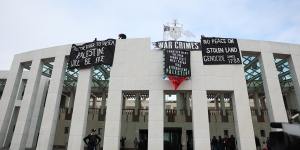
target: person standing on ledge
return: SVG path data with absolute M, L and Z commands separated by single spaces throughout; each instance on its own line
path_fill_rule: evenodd
M 118 35 L 118 38 L 121 39 L 126 39 L 128 37 L 123 33 L 122 33 Z
M 95 133 L 96 131 L 96 129 L 92 129 L 90 134 L 83 139 L 85 143 L 88 147 L 87 149 L 90 150 L 97 150 L 97 145 L 101 142 L 101 138 Z

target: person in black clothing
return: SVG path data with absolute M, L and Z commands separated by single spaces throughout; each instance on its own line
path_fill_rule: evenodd
M 227 135 L 225 135 L 223 139 L 223 141 L 224 149 L 229 150 L 229 144 L 230 146 L 229 142 L 229 139 Z
M 89 150 L 97 150 L 97 145 L 101 142 L 101 138 L 95 133 L 97 131 L 94 129 L 92 129 L 90 134 L 83 139 L 85 143 L 88 147 L 86 148 Z
M 121 143 L 121 149 L 124 149 L 125 147 L 125 145 L 126 137 L 124 137 L 122 136 L 120 141 Z
M 236 141 L 234 136 L 232 134 L 229 139 L 229 150 L 236 150 Z
M 139 145 L 139 150 L 147 150 L 147 145 L 148 143 L 147 138 L 142 137 L 140 140 Z
M 123 33 L 122 33 L 118 35 L 119 39 L 126 39 L 128 37 Z
M 140 148 L 137 150 L 144 150 L 145 145 L 144 147 L 145 142 L 144 138 L 141 138 L 139 144 L 138 148 Z
M 261 146 L 259 138 L 256 136 L 255 137 L 255 141 L 257 150 L 260 150 L 261 148 Z
M 217 149 L 220 150 L 225 150 L 225 145 L 223 140 L 221 136 L 218 137 Z
M 271 145 L 269 137 L 267 137 L 267 150 L 271 150 Z
M 218 141 L 216 137 L 217 136 L 213 136 L 212 140 L 211 141 L 211 149 L 213 150 L 217 150 Z

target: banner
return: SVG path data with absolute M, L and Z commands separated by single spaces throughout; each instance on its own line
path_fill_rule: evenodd
M 182 50 L 195 51 L 199 51 L 201 47 L 199 42 L 195 42 L 179 41 L 160 41 L 156 42 L 153 42 L 154 47 L 159 49 L 170 50 Z
M 238 45 L 237 40 L 232 38 L 226 38 L 206 37 L 202 37 L 201 39 L 202 53 L 203 64 L 206 65 L 225 64 L 242 64 L 241 59 L 240 53 Z
M 98 41 L 96 40 L 92 42 L 86 43 L 81 45 L 77 45 L 73 44 L 71 48 L 71 52 L 70 53 L 68 67 L 69 69 L 78 68 L 87 68 L 92 66 L 101 64 L 108 65 L 112 65 L 114 56 L 115 46 L 116 40 L 114 39 L 106 39 L 108 40 Z
M 186 77 L 190 77 L 191 76 L 190 63 L 190 51 L 180 50 L 165 50 L 164 53 L 165 58 L 164 73 L 169 76 L 169 75 L 174 76 Z
M 164 67 L 164 71 L 165 75 L 167 75 L 173 86 L 176 91 L 177 89 L 182 82 L 191 76 L 190 61 L 190 51 L 180 50 L 164 50 L 165 62 Z
M 158 49 L 164 50 L 164 74 L 167 75 L 175 90 L 177 90 L 177 89 L 182 82 L 187 79 L 191 76 L 190 61 L 190 51 L 197 51 L 201 50 L 201 46 L 199 42 L 176 41 L 175 41 L 156 41 L 158 42 L 153 42 L 154 47 Z

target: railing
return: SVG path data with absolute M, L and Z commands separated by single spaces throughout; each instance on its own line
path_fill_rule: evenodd
M 188 110 L 182 109 L 179 110 L 175 109 L 165 109 L 165 116 L 168 122 L 192 122 L 192 109 L 188 114 Z M 218 109 L 208 109 L 208 113 L 209 121 L 212 122 L 233 122 L 234 118 L 233 110 L 231 109 L 224 109 L 226 110 Z M 146 122 L 148 119 L 149 110 L 147 109 L 122 109 L 122 115 L 127 121 L 131 121 L 136 122 L 142 121 Z M 89 108 L 88 111 L 89 119 L 93 120 L 98 119 L 98 121 L 105 121 L 106 113 L 106 108 Z M 254 108 L 251 108 L 251 113 L 252 117 L 256 117 L 257 118 L 257 122 L 267 122 L 266 118 L 268 114 L 267 110 L 264 109 L 258 110 Z M 72 107 L 71 109 L 65 108 L 60 108 L 59 111 L 59 119 L 62 120 L 71 120 L 72 116 Z M 292 114 L 291 110 L 287 110 L 287 115 L 290 117 Z
M 123 114 L 131 115 L 135 113 L 135 109 L 122 109 L 122 114 L 125 115 Z M 138 110 L 138 114 L 144 115 L 148 115 L 148 109 L 136 109 Z

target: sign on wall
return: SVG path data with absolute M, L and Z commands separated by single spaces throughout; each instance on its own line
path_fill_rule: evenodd
M 191 76 L 190 63 L 190 51 L 180 50 L 164 50 L 165 61 L 164 70 L 165 75 L 179 76 L 184 77 L 189 77 Z
M 81 45 L 77 45 L 73 44 L 71 48 L 71 49 L 68 66 L 69 69 L 78 68 L 85 68 L 101 64 L 108 65 L 112 65 L 114 56 L 115 46 L 116 40 L 114 39 L 106 39 L 108 40 L 98 41 L 96 40 L 92 42 L 86 43 Z
M 156 42 L 153 42 L 154 47 L 159 49 L 164 50 L 164 73 L 168 78 L 172 84 L 175 90 L 177 90 L 177 89 L 182 82 L 187 79 L 191 76 L 190 59 L 190 51 L 200 50 L 201 47 L 199 42 L 176 41 L 175 41 L 160 41 Z
M 202 37 L 201 39 L 202 53 L 203 64 L 206 65 L 225 64 L 241 64 L 241 58 L 237 40 L 233 38 L 226 38 L 206 37 Z
M 156 41 L 158 42 L 153 42 L 153 44 L 155 47 L 155 48 L 167 50 L 167 49 L 170 50 L 184 50 L 193 51 L 200 50 L 201 47 L 199 42 L 195 42 L 179 41 Z
M 175 90 L 177 90 L 177 89 L 182 82 L 187 79 L 191 76 L 190 61 L 190 51 L 182 50 L 173 50 L 168 49 L 164 50 L 164 55 L 165 59 L 164 66 L 164 73 L 165 73 L 172 84 Z

